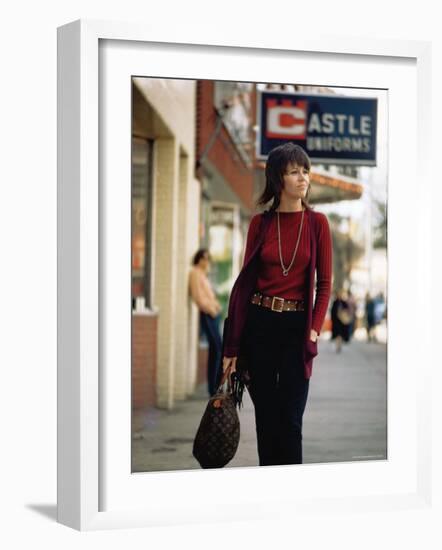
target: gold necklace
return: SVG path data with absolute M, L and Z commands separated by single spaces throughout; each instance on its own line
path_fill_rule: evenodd
M 279 256 L 283 274 L 283 276 L 288 276 L 289 271 L 291 268 L 295 259 L 300 240 L 301 233 L 303 224 L 304 214 L 304 210 L 303 208 L 302 213 L 300 226 L 299 228 L 297 240 L 294 252 L 290 264 L 286 269 L 283 262 L 281 248 L 280 225 L 279 211 L 277 211 L 277 220 L 278 236 L 278 240 Z

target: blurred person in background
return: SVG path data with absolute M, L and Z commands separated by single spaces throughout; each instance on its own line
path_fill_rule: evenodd
M 367 341 L 370 342 L 374 340 L 375 338 L 374 330 L 376 325 L 376 310 L 375 312 L 376 305 L 375 301 L 371 296 L 368 291 L 365 298 L 365 323 L 367 335 Z
M 207 249 L 203 248 L 195 253 L 193 260 L 193 265 L 190 271 L 189 278 L 189 286 L 190 294 L 200 311 L 200 325 L 207 339 L 209 348 L 208 354 L 207 377 L 209 395 L 213 396 L 216 392 L 220 378 L 221 370 L 221 365 L 222 343 L 219 330 L 221 306 L 216 297 L 207 275 L 210 269 L 210 256 Z
M 381 322 L 384 317 L 385 309 L 385 301 L 384 296 L 382 292 L 379 292 L 375 298 L 374 299 L 375 324 L 377 325 Z
M 303 148 L 289 141 L 269 151 L 265 169 L 266 184 L 256 206 L 264 206 L 271 202 L 269 209 L 252 217 L 248 231 L 243 265 L 230 294 L 228 317 L 225 323 L 223 370 L 231 373 L 236 372 L 238 359 L 238 376 L 246 371 L 248 378 L 248 390 L 254 406 L 259 466 L 302 463 L 302 422 L 307 400 L 313 360 L 318 353 L 318 339 L 328 307 L 331 289 L 332 267 L 332 241 L 327 217 L 322 213 L 314 211 L 308 203 L 311 162 Z M 315 275 L 316 279 L 316 293 L 314 301 Z
M 350 339 L 350 329 L 353 317 L 352 313 L 352 309 L 348 300 L 348 294 L 343 288 L 337 292 L 335 300 L 333 302 L 331 310 L 332 330 L 332 335 L 331 339 L 335 340 L 336 350 L 337 353 L 341 352 L 342 348 L 342 343 L 344 342 L 348 343 Z

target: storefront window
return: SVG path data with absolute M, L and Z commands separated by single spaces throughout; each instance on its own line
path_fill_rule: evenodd
M 153 140 L 144 139 L 133 137 L 132 142 L 132 308 L 136 308 L 137 300 L 141 300 L 147 308 L 151 306 L 151 240 L 152 227 L 152 168 Z

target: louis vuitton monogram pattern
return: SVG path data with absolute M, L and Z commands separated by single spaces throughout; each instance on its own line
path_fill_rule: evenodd
M 202 468 L 219 468 L 223 467 L 232 459 L 236 452 L 238 447 L 240 434 L 240 426 L 238 414 L 232 397 L 230 393 L 219 392 L 209 400 L 207 406 L 200 423 L 193 445 L 193 455 L 198 461 Z

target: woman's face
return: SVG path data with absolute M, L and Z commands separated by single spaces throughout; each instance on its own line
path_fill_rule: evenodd
M 291 200 L 296 199 L 302 199 L 306 197 L 310 181 L 310 174 L 308 169 L 295 163 L 288 166 L 283 176 L 284 184 L 281 194 L 286 198 Z

